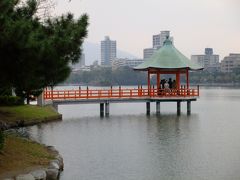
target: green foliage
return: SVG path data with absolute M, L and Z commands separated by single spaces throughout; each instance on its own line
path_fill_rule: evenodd
M 33 105 L 19 105 L 17 106 L 0 106 L 0 112 L 6 114 L 5 118 L 4 116 L 2 120 L 3 121 L 7 122 L 5 123 L 15 122 L 20 120 L 24 120 L 24 123 L 27 124 L 28 122 L 32 122 L 36 123 L 39 122 L 48 121 L 48 119 L 54 118 L 59 115 L 54 109 L 54 108 L 50 106 L 46 106 L 42 107 Z
M 75 84 L 100 85 L 100 86 L 123 85 L 147 85 L 147 74 L 143 72 L 135 71 L 131 68 L 127 67 L 123 67 L 113 70 L 109 67 L 110 68 L 104 67 L 101 67 L 90 70 L 92 71 L 84 71 L 76 73 L 72 73 L 69 78 L 64 83 Z M 190 82 L 196 84 L 203 84 L 222 83 L 235 84 L 240 83 L 240 69 L 236 69 L 231 73 L 227 73 L 217 72 L 213 73 L 206 71 L 198 71 L 190 72 Z M 161 75 L 161 78 L 169 79 L 170 77 L 174 79 L 174 75 Z M 181 82 L 186 82 L 186 76 L 182 74 L 181 78 Z M 156 76 L 152 76 L 151 83 L 154 84 L 156 83 Z
M 24 100 L 20 97 L 12 96 L 0 96 L 0 106 L 5 106 L 3 105 L 10 106 L 18 105 L 22 105 L 24 104 Z
M 190 82 L 192 83 L 199 84 L 203 84 L 220 83 L 227 83 L 225 84 L 234 83 L 239 83 L 240 81 L 240 71 L 239 69 L 235 69 L 234 71 L 230 73 L 216 72 L 212 73 L 212 72 L 205 71 L 191 72 L 190 75 Z
M 40 21 L 36 14 L 38 4 L 36 0 L 28 0 L 23 4 L 19 5 L 19 0 L 0 0 L 0 35 L 0 87 L 6 87 L 15 88 L 18 96 L 29 99 L 30 95 L 35 94 L 39 94 L 44 87 L 49 86 L 53 86 L 65 80 L 69 75 L 71 71 L 69 64 L 78 62 L 78 60 L 81 54 L 81 46 L 85 37 L 87 36 L 88 16 L 84 14 L 76 20 L 71 13 L 58 17 L 50 18 L 43 22 Z
M 147 77 L 145 73 L 141 72 L 134 71 L 132 68 L 126 67 L 122 67 L 115 70 L 110 69 L 112 68 L 103 67 L 99 67 L 90 71 L 85 71 L 77 73 L 72 74 L 66 82 L 67 83 L 76 84 L 80 84 L 82 83 L 92 85 L 110 86 L 113 85 L 142 85 L 146 84 Z
M 12 91 L 10 87 L 0 87 L 0 96 L 8 96 L 12 95 Z
M 0 151 L 3 149 L 4 145 L 4 135 L 2 130 L 1 129 L 0 127 Z

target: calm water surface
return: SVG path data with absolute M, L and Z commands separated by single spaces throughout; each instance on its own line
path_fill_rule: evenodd
M 110 118 L 99 118 L 99 105 L 73 105 L 59 106 L 59 112 L 63 114 L 63 121 L 51 123 L 43 125 L 30 127 L 26 129 L 32 138 L 42 143 L 55 146 L 60 152 L 64 159 L 65 165 L 65 169 L 61 176 L 61 180 L 72 180 L 76 179 L 87 180 L 144 180 L 177 179 L 183 180 L 202 179 L 217 180 L 221 179 L 236 180 L 240 178 L 240 89 L 220 88 L 201 88 L 201 98 L 196 102 L 192 102 L 192 116 L 186 116 L 186 103 L 182 103 L 182 115 L 178 117 L 176 114 L 176 103 L 161 103 L 161 116 L 155 116 L 155 104 L 151 102 L 151 117 L 145 115 L 145 103 L 114 104 L 110 104 Z

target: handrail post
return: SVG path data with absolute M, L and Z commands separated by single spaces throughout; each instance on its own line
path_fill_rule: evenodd
M 188 95 L 186 93 L 186 85 L 184 85 L 184 96 Z
M 153 84 L 152 92 L 153 98 L 155 95 L 155 91 L 154 86 Z
M 138 96 L 140 96 L 140 89 L 138 84 Z
M 197 87 L 197 94 L 199 97 L 200 92 L 199 94 L 199 84 Z
M 112 98 L 112 85 L 111 87 L 111 94 L 110 94 Z
M 121 86 L 119 86 L 119 99 L 121 96 Z
M 88 100 L 88 95 L 89 91 L 88 93 L 89 90 L 87 85 L 87 98 Z
M 79 86 L 79 99 L 81 96 L 81 86 Z
M 53 88 L 51 88 L 51 100 L 53 100 Z
M 141 97 L 143 93 L 142 92 L 142 84 L 141 86 L 140 95 Z
M 180 93 L 181 97 L 183 94 L 182 90 L 183 88 L 182 84 L 180 89 Z

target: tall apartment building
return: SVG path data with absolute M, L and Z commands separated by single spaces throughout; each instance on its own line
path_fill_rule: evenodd
M 224 57 L 224 58 L 221 62 L 221 71 L 225 73 L 234 72 L 232 71 L 236 68 L 240 68 L 240 54 L 232 53 L 230 53 L 229 56 Z
M 117 50 L 116 50 L 117 48 L 116 41 L 114 41 L 110 40 L 109 36 L 105 36 L 105 38 L 102 42 L 101 40 L 101 65 L 106 66 L 111 66 L 112 61 L 116 58 Z
M 145 60 L 151 57 L 154 53 L 154 52 L 163 46 L 164 42 L 167 38 L 168 36 L 173 43 L 173 37 L 170 37 L 170 31 L 161 31 L 159 34 L 155 35 L 152 36 L 152 48 L 145 48 L 143 51 L 143 56 L 144 60 Z
M 191 61 L 198 64 L 199 65 L 205 68 L 205 70 L 212 71 L 210 72 L 218 71 L 220 70 L 219 57 L 219 55 L 217 55 L 213 54 L 213 49 L 211 48 L 205 48 L 205 54 L 201 55 L 192 55 L 191 57 Z

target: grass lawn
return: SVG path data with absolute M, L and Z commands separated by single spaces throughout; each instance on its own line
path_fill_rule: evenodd
M 5 141 L 5 145 L 3 149 L 0 153 L 0 179 L 7 176 L 11 176 L 15 175 L 19 171 L 23 171 L 28 169 L 29 168 L 34 169 L 34 167 L 44 167 L 48 165 L 50 160 L 54 159 L 55 155 L 54 153 L 49 151 L 47 148 L 39 144 L 29 140 L 14 136 L 15 135 L 6 135 Z
M 0 106 L 0 120 L 5 122 L 8 123 L 14 123 L 18 121 L 24 121 L 24 123 L 25 125 L 36 122 L 43 122 L 47 121 L 52 118 L 59 116 L 59 114 L 52 108 L 54 107 L 48 106 L 41 107 L 34 105 L 22 105 L 20 106 Z

